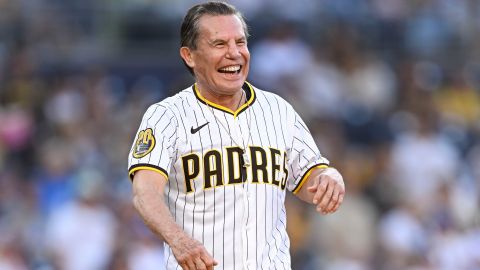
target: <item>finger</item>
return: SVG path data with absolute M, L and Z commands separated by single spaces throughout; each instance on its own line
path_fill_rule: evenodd
M 180 263 L 180 265 L 182 268 L 182 270 L 188 270 L 193 269 L 195 268 L 190 268 L 186 262 L 182 263 Z
M 340 192 L 338 201 L 336 205 L 334 207 L 332 211 L 333 212 L 334 212 L 339 208 L 342 203 L 344 199 L 345 192 L 343 191 L 341 192 Z
M 185 263 L 187 266 L 187 268 L 185 269 L 191 270 L 195 270 L 196 268 L 195 264 L 192 259 L 188 258 L 190 259 L 187 259 Z
M 194 259 L 196 270 L 207 270 L 207 267 L 203 260 L 199 257 L 198 257 Z
M 318 203 L 323 196 L 325 192 L 326 191 L 328 186 L 328 181 L 326 180 L 322 180 L 324 181 L 320 181 L 320 182 L 317 186 L 317 190 L 313 198 L 313 202 L 314 204 L 318 204 Z
M 320 202 L 317 206 L 317 211 L 321 211 L 324 213 L 326 213 L 327 207 L 329 203 L 331 200 L 335 187 L 335 185 L 331 183 L 330 183 L 322 198 Z
M 326 207 L 326 212 L 328 213 L 332 212 L 335 207 L 338 203 L 340 192 L 341 187 L 337 184 L 338 185 L 334 185 L 334 190 L 331 198 Z
M 213 265 L 214 266 L 218 264 L 208 253 L 203 253 L 205 254 L 202 254 L 201 258 L 205 265 L 206 265 L 207 269 L 213 269 Z

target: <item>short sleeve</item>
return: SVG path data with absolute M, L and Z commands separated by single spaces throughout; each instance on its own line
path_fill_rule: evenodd
M 144 169 L 155 171 L 163 175 L 168 179 L 168 173 L 172 164 L 173 155 L 177 138 L 177 122 L 173 113 L 164 105 L 158 103 L 149 107 L 145 113 L 132 145 L 128 158 L 128 173 L 131 181 L 136 171 Z
M 324 157 L 321 154 L 309 130 L 299 115 L 295 111 L 294 114 L 293 128 L 291 146 L 287 151 L 288 165 L 290 171 L 287 188 L 294 193 L 298 192 L 313 169 L 317 167 L 328 167 L 329 161 Z

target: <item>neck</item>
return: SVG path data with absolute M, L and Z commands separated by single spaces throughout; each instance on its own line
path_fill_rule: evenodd
M 196 86 L 198 91 L 204 98 L 213 103 L 220 105 L 229 109 L 235 112 L 240 106 L 246 102 L 246 96 L 243 89 L 241 88 L 233 94 L 219 94 L 208 90 L 204 90 L 201 86 L 197 84 Z

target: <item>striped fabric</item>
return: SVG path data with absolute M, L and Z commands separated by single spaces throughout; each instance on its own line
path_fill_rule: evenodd
M 243 87 L 248 101 L 235 112 L 210 102 L 201 96 L 194 86 L 188 88 L 171 97 L 149 107 L 144 116 L 131 151 L 128 164 L 131 178 L 137 170 L 146 169 L 153 170 L 166 176 L 168 181 L 165 191 L 166 202 L 177 224 L 193 237 L 202 243 L 219 264 L 215 269 L 290 269 L 289 239 L 286 231 L 285 190 L 297 193 L 310 169 L 319 165 L 328 165 L 328 160 L 322 157 L 307 127 L 291 106 L 277 95 L 260 90 L 247 83 Z M 166 246 L 165 260 L 167 269 L 180 269 L 170 249 Z M 153 138 L 139 145 L 143 134 L 149 133 L 148 128 L 153 131 Z M 139 148 L 152 148 L 146 155 L 138 155 Z M 244 167 L 245 161 L 251 165 Z M 246 157 L 241 156 L 245 151 Z

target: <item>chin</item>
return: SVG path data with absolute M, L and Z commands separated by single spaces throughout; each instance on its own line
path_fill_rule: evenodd
M 231 92 L 235 92 L 241 89 L 245 81 L 246 80 L 241 80 L 243 81 L 238 81 L 230 83 L 229 85 L 224 88 L 227 89 L 228 89 L 230 93 Z
M 223 80 L 218 82 L 217 87 L 223 89 L 228 90 L 228 92 L 233 92 L 231 91 L 237 90 L 242 87 L 245 81 L 245 79 L 241 78 L 233 80 Z

